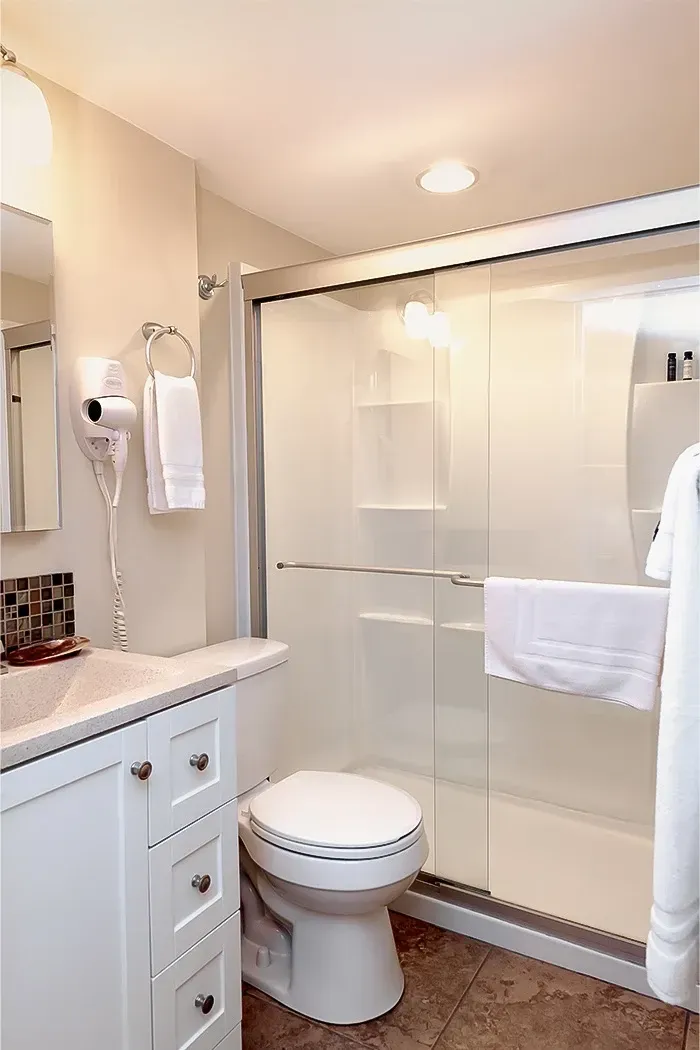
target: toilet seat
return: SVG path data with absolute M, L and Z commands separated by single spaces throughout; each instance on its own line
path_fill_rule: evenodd
M 408 848 L 423 836 L 422 814 L 419 804 L 410 795 L 398 788 L 354 774 L 329 772 L 300 771 L 271 786 L 251 799 L 249 806 L 250 829 L 257 837 L 280 848 L 307 856 L 341 860 L 365 860 L 390 856 Z
M 356 848 L 343 847 L 337 848 L 301 843 L 275 834 L 258 826 L 251 820 L 250 825 L 252 832 L 257 838 L 280 848 L 309 857 L 315 857 L 328 859 L 354 861 L 388 857 L 400 852 L 406 849 L 419 840 L 424 833 L 422 821 L 410 834 L 395 842 L 376 847 Z
M 413 841 L 399 851 L 384 856 L 372 856 L 372 851 L 346 851 L 340 856 L 320 856 L 294 850 L 288 840 L 282 845 L 269 841 L 253 828 L 248 810 L 244 807 L 239 810 L 238 827 L 240 842 L 254 862 L 269 879 L 279 879 L 294 886 L 326 891 L 361 892 L 394 884 L 409 876 L 413 878 L 423 865 L 428 855 L 428 842 L 422 822 Z

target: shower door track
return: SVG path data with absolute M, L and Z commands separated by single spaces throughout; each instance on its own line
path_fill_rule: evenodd
M 479 588 L 483 588 L 485 582 L 478 580 L 473 580 L 467 574 L 454 570 L 439 570 L 376 566 L 361 566 L 341 564 L 311 562 L 281 561 L 276 563 L 276 569 L 305 569 L 392 575 L 448 579 L 453 585 Z

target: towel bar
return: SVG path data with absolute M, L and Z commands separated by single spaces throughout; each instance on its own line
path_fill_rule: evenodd
M 441 570 L 345 565 L 341 564 L 287 561 L 275 563 L 278 569 L 287 569 L 291 568 L 306 569 L 327 570 L 376 574 L 397 575 L 449 579 L 454 585 L 480 588 L 484 586 L 483 581 L 473 580 L 466 574 L 453 570 Z

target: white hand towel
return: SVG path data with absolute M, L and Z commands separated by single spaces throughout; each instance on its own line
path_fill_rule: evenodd
M 653 903 L 647 949 L 647 975 L 650 986 L 660 998 L 675 1005 L 696 1005 L 699 976 L 700 853 L 700 445 L 694 445 L 679 457 L 670 475 L 663 507 L 661 525 L 650 550 L 647 569 L 656 578 L 670 580 L 669 604 L 662 679 L 657 768 L 653 890 Z
M 485 669 L 488 674 L 547 689 L 616 701 L 641 710 L 651 710 L 656 699 L 667 607 L 667 590 L 659 588 L 609 585 L 578 582 L 525 580 L 490 577 L 485 582 Z
M 144 447 L 146 463 L 149 511 L 155 514 L 181 509 L 204 509 L 205 503 L 200 407 L 195 380 L 190 377 L 171 377 L 155 371 L 155 379 L 149 376 L 144 387 Z

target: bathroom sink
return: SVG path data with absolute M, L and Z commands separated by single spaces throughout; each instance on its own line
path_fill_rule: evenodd
M 35 667 L 12 668 L 0 678 L 0 768 L 6 769 L 77 742 L 139 720 L 178 704 L 235 683 L 237 671 L 208 661 L 184 662 L 177 659 L 91 648 L 72 656 Z
M 92 649 L 54 662 L 9 672 L 0 682 L 0 727 L 5 732 L 48 718 L 98 703 L 111 697 L 155 683 L 160 679 L 172 679 L 173 673 L 166 660 L 112 653 L 107 650 Z

